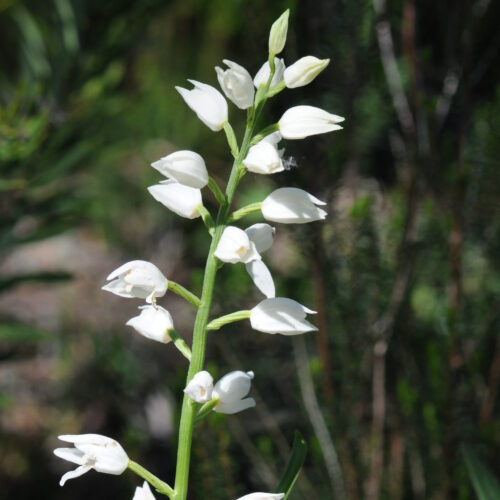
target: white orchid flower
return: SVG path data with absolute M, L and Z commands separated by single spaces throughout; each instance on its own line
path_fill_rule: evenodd
M 325 219 L 328 213 L 319 207 L 327 204 L 303 190 L 296 188 L 279 188 L 266 197 L 262 204 L 261 209 L 263 216 L 266 220 L 284 223 L 290 223 L 301 224 Z
M 63 486 L 67 480 L 78 477 L 93 469 L 99 472 L 117 475 L 122 474 L 128 467 L 129 459 L 126 453 L 118 442 L 108 437 L 96 434 L 84 434 L 80 435 L 63 435 L 59 436 L 60 440 L 74 444 L 74 448 L 58 448 L 54 450 L 54 454 L 60 458 L 79 465 L 75 470 L 65 473 L 60 480 L 60 485 Z
M 177 151 L 151 164 L 151 166 L 157 170 L 163 175 L 183 185 L 200 190 L 208 184 L 208 172 L 203 158 L 197 153 L 186 150 L 181 151 Z
M 250 148 L 246 157 L 243 161 L 243 163 L 250 172 L 267 175 L 283 171 L 284 167 L 280 154 L 277 148 L 276 144 L 265 138 Z
M 344 118 L 330 113 L 317 107 L 303 105 L 290 108 L 284 113 L 278 123 L 279 130 L 283 138 L 288 139 L 302 139 L 312 135 L 327 133 L 333 131 L 343 129 L 338 123 L 343 122 Z
M 230 263 L 236 263 L 240 262 L 247 263 L 254 260 L 260 260 L 261 258 L 254 244 L 250 239 L 246 232 L 234 226 L 227 226 L 224 230 L 221 237 L 214 254 L 217 258 L 223 262 Z
M 251 380 L 255 377 L 252 371 L 247 372 L 239 371 L 233 371 L 222 377 L 215 385 L 212 394 L 212 398 L 219 400 L 214 409 L 217 413 L 234 414 L 255 406 L 255 400 L 252 398 L 246 398 L 250 390 L 251 384 Z
M 140 260 L 134 260 L 124 264 L 111 273 L 107 278 L 108 281 L 113 280 L 101 288 L 121 297 L 146 299 L 146 302 L 153 303 L 157 297 L 164 296 L 168 288 L 168 280 L 155 265 L 149 262 Z
M 253 329 L 263 332 L 272 334 L 295 335 L 311 331 L 317 331 L 316 327 L 305 319 L 307 314 L 315 314 L 316 312 L 309 309 L 294 300 L 286 298 L 270 298 L 265 299 L 252 309 L 250 313 L 250 322 Z
M 239 109 L 247 109 L 253 105 L 255 91 L 254 91 L 252 79 L 248 71 L 243 67 L 236 63 L 226 59 L 222 61 L 227 65 L 229 69 L 225 70 L 219 67 L 215 67 L 219 83 L 227 98 L 231 100 Z
M 282 500 L 286 494 L 282 493 L 275 494 L 273 493 L 267 493 L 257 492 L 255 493 L 251 493 L 237 499 L 238 500 Z
M 253 81 L 254 85 L 257 89 L 261 86 L 266 84 L 269 78 L 271 72 L 269 63 L 268 61 L 264 63 L 255 76 Z M 283 60 L 284 59 L 274 58 L 275 68 L 275 72 L 271 81 L 270 90 L 283 81 L 283 77 L 285 69 L 285 64 Z
M 170 331 L 174 330 L 173 318 L 167 310 L 159 306 L 142 306 L 138 308 L 142 311 L 138 316 L 134 317 L 127 321 L 126 325 L 132 327 L 141 335 L 149 339 L 163 343 L 167 343 L 171 341 L 169 334 Z
M 145 481 L 142 487 L 138 487 L 136 488 L 134 496 L 132 500 L 155 500 L 155 498 L 151 491 L 151 490 L 147 482 Z
M 313 81 L 320 72 L 324 70 L 329 63 L 330 59 L 319 59 L 313 56 L 305 56 L 300 59 L 290 66 L 288 66 L 284 72 L 284 77 L 285 85 L 289 88 L 295 88 L 304 86 Z
M 155 185 L 148 187 L 150 194 L 159 202 L 178 215 L 189 219 L 193 219 L 200 216 L 199 208 L 202 204 L 201 190 L 181 184 L 173 180 L 167 180 Z
M 206 371 L 201 371 L 196 373 L 184 390 L 184 393 L 186 393 L 190 399 L 196 402 L 201 403 L 209 402 L 212 398 L 213 386 L 213 379 L 211 375 Z
M 228 108 L 227 103 L 223 96 L 218 90 L 211 86 L 194 80 L 188 80 L 195 87 L 191 90 L 176 86 L 176 88 L 186 103 L 197 115 L 199 119 L 213 131 L 220 131 L 228 120 Z

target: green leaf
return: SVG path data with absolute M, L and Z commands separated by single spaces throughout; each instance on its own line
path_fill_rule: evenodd
M 0 325 L 0 342 L 39 342 L 47 339 L 49 334 L 45 331 L 39 330 L 30 326 L 17 323 L 5 323 Z
M 296 431 L 295 432 L 293 447 L 291 456 L 277 488 L 275 490 L 276 493 L 285 493 L 284 500 L 288 498 L 291 491 L 299 475 L 307 454 L 307 445 L 300 432 Z
M 465 446 L 462 446 L 462 452 L 474 489 L 479 500 L 495 500 L 500 499 L 500 484 L 489 469 L 485 466 L 469 448 Z

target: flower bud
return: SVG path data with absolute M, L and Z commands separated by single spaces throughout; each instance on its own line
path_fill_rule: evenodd
M 326 219 L 327 212 L 317 207 L 317 205 L 325 205 L 325 203 L 303 190 L 296 188 L 279 188 L 266 197 L 262 204 L 261 209 L 263 216 L 266 220 L 284 223 L 295 223 L 300 224 Z
M 286 69 L 284 72 L 284 79 L 285 83 L 288 88 L 295 88 L 304 86 L 312 82 L 321 71 L 326 68 L 330 60 L 328 59 L 321 60 L 313 56 L 305 56 L 297 61 Z
M 159 202 L 178 215 L 186 218 L 193 219 L 200 216 L 199 208 L 202 204 L 202 198 L 200 189 L 193 188 L 179 183 L 172 180 L 163 181 L 159 184 L 148 187 L 150 194 Z
M 213 131 L 220 131 L 228 120 L 228 110 L 227 103 L 221 93 L 211 86 L 194 80 L 187 80 L 194 85 L 194 89 L 190 90 L 176 86 L 176 90 L 179 92 L 186 103 L 197 115 L 199 119 Z
M 250 148 L 246 157 L 243 161 L 243 163 L 247 169 L 251 172 L 265 175 L 280 172 L 284 170 L 284 167 L 280 156 L 276 146 L 270 142 L 264 139 L 259 142 Z
M 135 260 L 122 265 L 110 274 L 107 278 L 108 281 L 114 280 L 102 287 L 103 290 L 108 291 L 121 297 L 145 299 L 147 303 L 152 303 L 155 298 L 164 296 L 168 288 L 168 280 L 155 265 L 149 262 L 140 260 Z
M 254 90 L 251 76 L 245 68 L 231 61 L 225 59 L 223 62 L 230 68 L 224 71 L 221 67 L 215 67 L 219 83 L 227 98 L 231 100 L 239 109 L 247 109 L 253 105 L 255 92 Z
M 201 189 L 208 184 L 208 174 L 204 160 L 200 155 L 194 152 L 185 150 L 187 151 L 177 151 L 151 164 L 151 166 L 167 177 L 183 185 L 198 189 Z
M 289 13 L 289 9 L 287 9 L 273 24 L 270 31 L 269 42 L 269 55 L 272 57 L 282 52 L 286 42 L 288 25 Z
M 248 494 L 236 500 L 282 500 L 286 494 L 282 493 L 275 494 L 273 493 L 266 493 L 256 492 L 258 493 L 254 493 Z
M 234 226 L 227 226 L 224 230 L 221 237 L 214 254 L 217 258 L 223 262 L 232 263 L 236 263 L 240 262 L 247 263 L 253 260 L 260 260 L 261 258 L 256 249 L 255 245 L 250 239 L 246 232 Z
M 255 400 L 252 398 L 246 398 L 251 386 L 251 380 L 255 377 L 253 372 L 234 371 L 225 375 L 215 384 L 212 395 L 213 399 L 219 399 L 218 403 L 214 409 L 218 413 L 233 414 L 255 406 Z
M 136 488 L 134 496 L 132 500 L 155 500 L 155 498 L 151 491 L 151 490 L 147 482 L 145 481 L 142 487 L 138 487 Z
M 287 110 L 278 122 L 279 130 L 283 138 L 288 139 L 302 139 L 309 136 L 320 134 L 342 129 L 343 128 L 337 124 L 345 120 L 344 118 L 327 112 L 317 107 L 301 105 L 293 107 Z
M 213 379 L 211 375 L 206 371 L 201 371 L 196 373 L 184 390 L 184 393 L 186 393 L 190 399 L 196 402 L 201 403 L 209 402 L 212 398 L 213 384 Z
M 268 298 L 261 302 L 251 310 L 250 319 L 252 328 L 259 331 L 272 334 L 295 335 L 317 330 L 317 328 L 306 320 L 306 314 L 316 314 L 311 310 L 291 299 L 285 298 Z
M 253 81 L 254 85 L 257 89 L 261 86 L 266 84 L 269 78 L 271 72 L 269 63 L 267 60 L 259 70 L 255 76 Z M 270 90 L 280 83 L 283 79 L 285 69 L 285 65 L 283 59 L 279 59 L 275 57 L 274 59 L 275 67 L 275 72 L 271 81 Z
M 132 327 L 141 335 L 152 340 L 164 343 L 167 343 L 171 341 L 169 333 L 170 331 L 174 330 L 173 320 L 169 312 L 165 309 L 159 306 L 142 306 L 138 308 L 142 311 L 138 316 L 132 318 L 125 324 Z
M 79 465 L 75 470 L 65 473 L 60 480 L 60 485 L 63 486 L 67 480 L 78 477 L 93 469 L 98 472 L 118 475 L 124 472 L 128 466 L 129 459 L 126 453 L 118 442 L 108 437 L 96 434 L 85 434 L 81 435 L 60 435 L 59 439 L 66 442 L 74 444 L 74 448 L 58 448 L 54 450 L 54 454 L 60 458 Z

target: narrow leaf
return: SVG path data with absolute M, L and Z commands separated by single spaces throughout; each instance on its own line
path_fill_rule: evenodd
M 479 500 L 495 500 L 500 499 L 500 485 L 498 481 L 491 472 L 477 457 L 468 447 L 462 445 L 462 452 L 474 489 Z
M 290 493 L 298 477 L 305 460 L 307 453 L 307 445 L 300 432 L 296 431 L 295 433 L 293 447 L 289 461 L 277 488 L 275 490 L 276 493 L 285 493 L 284 500 L 288 499 Z

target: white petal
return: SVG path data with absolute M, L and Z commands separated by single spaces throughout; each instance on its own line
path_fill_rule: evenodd
M 234 226 L 227 226 L 224 230 L 214 254 L 217 258 L 223 262 L 232 263 L 236 263 L 241 262 L 246 263 L 255 260 L 260 260 L 261 256 L 257 251 L 255 244 L 250 239 L 246 232 Z
M 220 402 L 214 409 L 215 412 L 227 414 L 234 414 L 256 406 L 256 401 L 252 398 L 248 398 L 240 400 L 225 402 Z
M 109 437 L 98 434 L 80 434 L 78 435 L 59 435 L 57 438 L 63 441 L 75 444 L 83 443 L 84 444 L 92 444 L 97 445 L 104 446 L 117 442 Z
M 188 384 L 184 390 L 184 393 L 186 393 L 190 399 L 196 402 L 201 403 L 209 402 L 212 398 L 213 384 L 213 379 L 211 375 L 206 371 L 201 371 L 196 374 Z
M 253 372 L 233 371 L 222 377 L 215 385 L 213 391 L 213 397 L 218 399 L 223 403 L 225 403 L 237 401 L 245 397 L 248 393 L 251 386 L 251 381 L 254 376 Z
M 268 298 L 275 297 L 275 287 L 273 279 L 271 274 L 269 270 L 262 260 L 256 260 L 246 264 L 246 268 L 248 273 L 252 279 L 257 288 Z
M 132 318 L 125 324 L 132 327 L 140 334 L 149 339 L 164 343 L 167 343 L 171 341 L 169 334 L 170 331 L 174 329 L 173 319 L 169 312 L 165 309 L 159 306 L 144 306 L 139 308 L 142 312 L 137 316 Z
M 261 85 L 265 85 L 266 84 L 270 74 L 270 68 L 269 63 L 270 62 L 266 61 L 256 74 L 253 82 L 255 87 L 258 89 Z M 283 76 L 285 69 L 285 65 L 283 59 L 275 58 L 274 60 L 275 64 L 275 73 L 271 82 L 270 88 L 273 88 L 283 80 Z
M 158 201 L 175 213 L 186 218 L 193 219 L 200 216 L 198 208 L 202 203 L 201 190 L 182 185 L 174 181 L 164 181 L 159 184 L 149 187 L 148 190 L 153 197 Z
M 258 492 L 254 493 L 248 494 L 236 500 L 282 500 L 286 494 L 282 493 L 274 494 L 275 493 L 266 493 Z
M 142 487 L 138 487 L 136 488 L 134 496 L 132 500 L 155 500 L 155 499 L 147 482 L 145 481 Z
M 207 185 L 208 181 L 208 174 L 204 160 L 198 153 L 186 150 L 181 151 L 177 151 L 151 164 L 151 166 L 167 177 L 172 179 L 181 184 L 197 189 L 201 189 Z
M 256 248 L 259 253 L 262 253 L 268 250 L 272 247 L 275 232 L 275 228 L 266 223 L 257 223 L 245 229 L 245 231 L 249 238 L 255 245 Z
M 56 456 L 65 460 L 69 461 L 78 465 L 82 465 L 85 463 L 84 454 L 83 452 L 74 448 L 56 448 L 53 452 Z
M 79 477 L 88 472 L 91 468 L 90 466 L 86 465 L 81 465 L 83 466 L 79 466 L 76 470 L 70 471 L 64 474 L 61 478 L 60 482 L 60 486 L 64 486 L 64 485 L 68 480 Z

